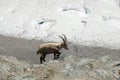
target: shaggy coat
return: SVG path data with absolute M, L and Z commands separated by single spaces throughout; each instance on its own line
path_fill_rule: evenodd
M 48 43 L 44 43 L 39 46 L 37 50 L 37 54 L 41 54 L 40 59 L 40 61 L 41 65 L 43 60 L 45 63 L 45 58 L 47 54 L 54 54 L 54 59 L 58 59 L 61 53 L 62 52 L 59 52 L 62 48 L 67 49 L 68 49 L 67 44 L 67 39 L 65 35 L 62 35 L 65 37 L 59 36 L 63 41 L 64 42 L 58 42 Z

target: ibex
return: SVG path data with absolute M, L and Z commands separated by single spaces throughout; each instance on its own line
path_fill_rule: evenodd
M 47 54 L 54 54 L 54 59 L 58 59 L 61 53 L 60 51 L 63 47 L 64 49 L 68 50 L 68 46 L 67 46 L 67 39 L 66 36 L 63 34 L 62 36 L 59 36 L 62 39 L 63 42 L 52 42 L 52 43 L 44 43 L 40 45 L 37 50 L 37 54 L 41 54 L 41 56 L 40 56 L 40 62 L 42 64 L 42 61 L 44 61 L 45 62 L 45 58 Z M 63 37 L 62 37 L 63 36 Z

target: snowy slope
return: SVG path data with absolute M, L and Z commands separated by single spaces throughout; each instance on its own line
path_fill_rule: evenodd
M 29 39 L 35 39 L 52 40 L 59 39 L 57 36 L 61 34 L 65 34 L 68 38 L 68 40 L 73 42 L 77 42 L 80 44 L 97 46 L 116 47 L 120 48 L 120 25 L 120 0 L 0 0 L 0 34 L 11 36 L 19 37 Z

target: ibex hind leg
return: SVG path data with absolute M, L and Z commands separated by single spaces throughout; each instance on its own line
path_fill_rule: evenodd
M 40 62 L 42 65 L 43 62 L 42 61 L 46 62 L 45 61 L 46 54 L 41 54 L 40 58 Z
M 42 55 L 40 58 L 40 62 L 42 65 Z
M 45 63 L 46 59 L 45 61 L 46 54 L 44 54 L 43 56 L 43 60 Z

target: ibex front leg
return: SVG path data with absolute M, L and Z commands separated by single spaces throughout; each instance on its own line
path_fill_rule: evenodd
M 61 53 L 62 52 L 58 52 L 54 53 L 54 59 L 58 59 Z

